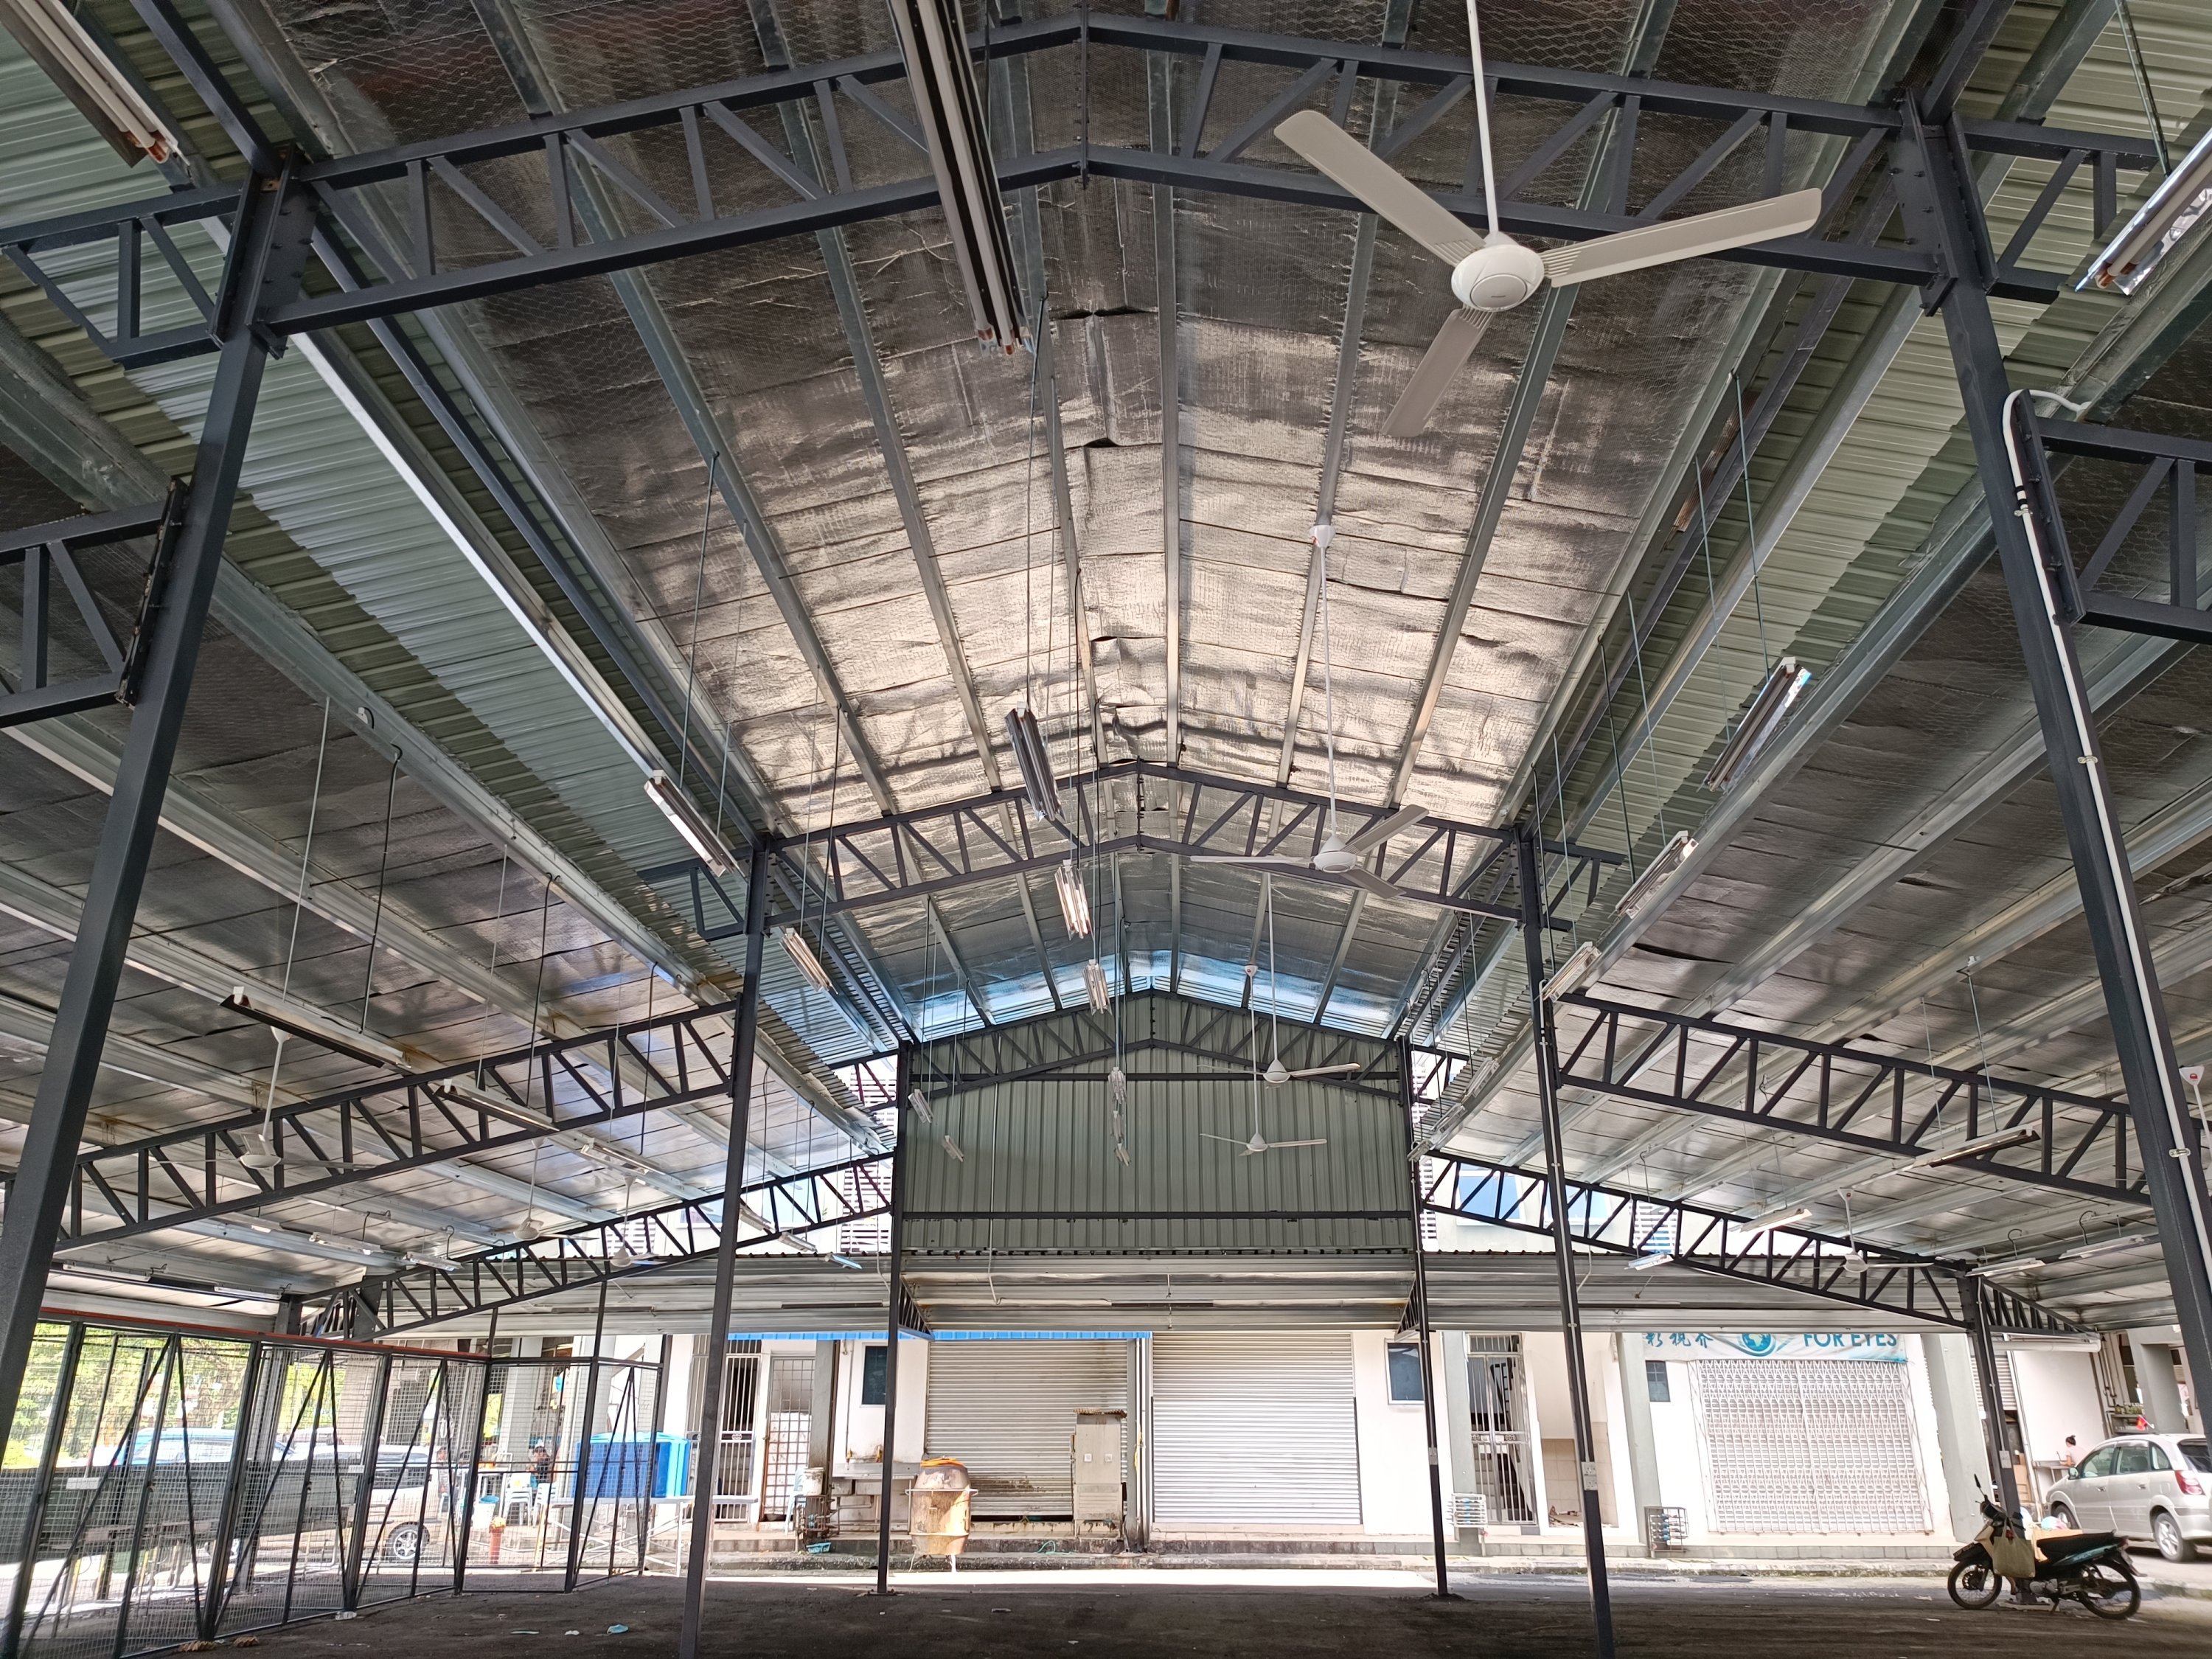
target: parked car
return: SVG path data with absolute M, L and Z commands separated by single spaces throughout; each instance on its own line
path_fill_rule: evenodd
M 2153 1543 L 2170 1562 L 2196 1559 L 2200 1546 L 2212 1545 L 2212 1447 L 2203 1437 L 2136 1432 L 2108 1440 L 2088 1453 L 2045 1498 L 2046 1517 L 2064 1527 L 2112 1531 L 2132 1541 Z

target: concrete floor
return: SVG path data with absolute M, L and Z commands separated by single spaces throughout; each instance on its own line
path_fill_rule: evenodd
M 1069 1572 L 975 1573 L 908 1578 L 895 1598 L 879 1601 L 844 1575 L 716 1581 L 708 1587 L 707 1654 L 762 1659 L 957 1659 L 1066 1652 L 1073 1659 L 1153 1659 L 1188 1652 L 1241 1659 L 1372 1653 L 1547 1659 L 1589 1653 L 1587 1590 L 1578 1581 L 1528 1576 L 1455 1581 L 1465 1601 L 1443 1603 L 1424 1598 L 1417 1577 L 1373 1571 Z M 2124 1625 L 2097 1620 L 2082 1610 L 1960 1612 L 1931 1580 L 1706 1578 L 1674 1582 L 1617 1581 L 1617 1623 L 1624 1659 L 1709 1659 L 1717 1654 L 1789 1654 L 1791 1659 L 1904 1659 L 2002 1650 L 2011 1656 L 2204 1654 L 2212 1650 L 2212 1604 L 2184 1596 L 2147 1596 L 2142 1614 Z M 681 1605 L 680 1582 L 659 1578 L 607 1583 L 571 1596 L 477 1594 L 395 1605 L 348 1623 L 313 1622 L 264 1636 L 268 1659 L 359 1659 L 362 1652 L 426 1659 L 640 1659 L 672 1653 Z

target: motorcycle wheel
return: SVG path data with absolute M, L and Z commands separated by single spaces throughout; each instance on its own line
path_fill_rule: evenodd
M 2141 1588 L 2132 1569 L 2121 1563 L 2098 1562 L 2085 1567 L 2081 1576 L 2080 1599 L 2093 1614 L 2107 1620 L 2122 1620 L 2133 1616 L 2141 1606 Z
M 1993 1571 L 1986 1559 L 1961 1562 L 1953 1567 L 1946 1585 L 1951 1599 L 1961 1608 L 1977 1610 L 1992 1606 L 2003 1589 L 2003 1580 Z

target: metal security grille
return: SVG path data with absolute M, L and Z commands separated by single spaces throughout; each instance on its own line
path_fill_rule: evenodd
M 1231 1527 L 1293 1531 L 1358 1525 L 1362 1519 L 1351 1339 L 1345 1334 L 1157 1334 L 1153 1340 L 1153 1486 L 1157 1520 L 1164 1526 Z
M 770 1357 L 764 1410 L 767 1429 L 762 1513 L 764 1518 L 787 1519 L 791 1515 L 793 1497 L 806 1474 L 812 1419 L 812 1395 L 815 1361 L 811 1355 Z
M 1119 1410 L 1127 1408 L 1129 1345 L 1121 1340 L 946 1341 L 930 1345 L 925 1444 L 928 1455 L 957 1457 L 968 1468 L 973 1485 L 972 1512 L 978 1516 L 1066 1518 L 1073 1516 L 1072 1446 L 1077 1410 Z
M 1529 1437 L 1520 1405 L 1522 1379 L 1519 1336 L 1468 1337 L 1468 1371 L 1474 1495 L 1482 1500 L 1485 1521 L 1464 1524 L 1529 1524 L 1536 1520 L 1528 1473 Z
M 1705 1450 L 1713 1529 L 1718 1532 L 1874 1534 L 1926 1531 L 1930 1524 L 1909 1396 L 1909 1369 L 1905 1364 L 1782 1359 L 1699 1360 L 1689 1366 L 1701 1442 Z
M 756 1473 L 757 1437 L 754 1427 L 758 1404 L 761 1358 L 759 1340 L 752 1339 L 731 1340 L 725 1352 L 722 1399 L 723 1419 L 715 1474 L 714 1514 L 716 1520 L 750 1520 Z

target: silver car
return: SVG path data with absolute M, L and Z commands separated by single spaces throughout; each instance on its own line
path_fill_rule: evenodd
M 2152 1542 L 2169 1562 L 2196 1559 L 2199 1545 L 2212 1545 L 2212 1451 L 2203 1437 L 2138 1432 L 2111 1439 L 2089 1452 L 2046 1497 L 2045 1515 L 2058 1525 L 2093 1531 L 2109 1530 L 2131 1540 Z

